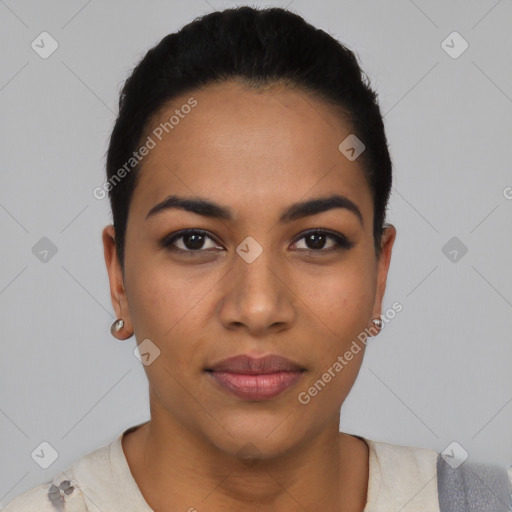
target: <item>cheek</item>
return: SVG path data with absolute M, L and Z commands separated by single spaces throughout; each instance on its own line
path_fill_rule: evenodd
M 174 266 L 159 258 L 151 258 L 148 251 L 147 255 L 141 253 L 134 256 L 133 262 L 127 269 L 128 282 L 127 293 L 132 320 L 134 329 L 138 336 L 161 338 L 170 335 L 181 322 L 190 324 L 196 314 L 196 309 L 200 308 L 201 300 L 208 292 L 208 279 L 190 279 L 190 270 Z
M 374 272 L 367 266 L 357 263 L 345 264 L 344 268 L 305 273 L 296 278 L 296 283 L 300 283 L 297 289 L 297 294 L 307 307 L 306 310 L 315 315 L 318 322 L 323 322 L 333 333 L 343 333 L 343 338 L 361 327 L 365 327 L 373 306 L 375 291 L 375 279 Z
M 140 272 L 132 273 L 127 293 L 134 332 L 139 343 L 145 339 L 150 339 L 160 350 L 163 357 L 160 360 L 172 374 L 179 374 L 190 367 L 190 362 L 201 356 L 201 337 L 208 314 L 209 301 L 208 296 L 217 279 L 200 278 L 192 280 L 186 277 L 186 272 L 172 269 L 167 266 L 146 264 Z

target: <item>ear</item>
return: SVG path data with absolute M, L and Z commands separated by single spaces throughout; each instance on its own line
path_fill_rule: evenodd
M 377 286 L 375 300 L 371 318 L 380 318 L 382 311 L 382 301 L 386 287 L 387 277 L 391 259 L 392 248 L 396 237 L 396 228 L 391 224 L 387 224 L 382 236 L 381 245 L 381 250 L 377 265 Z
M 124 325 L 117 333 L 113 334 L 117 339 L 123 340 L 129 338 L 133 333 L 133 328 L 124 286 L 123 274 L 119 261 L 115 244 L 115 231 L 113 225 L 108 225 L 103 230 L 102 237 L 105 261 L 109 278 L 112 304 L 117 318 L 123 319 Z

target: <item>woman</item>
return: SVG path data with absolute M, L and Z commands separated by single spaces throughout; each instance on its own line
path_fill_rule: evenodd
M 124 85 L 107 156 L 107 180 L 97 194 L 109 192 L 114 224 L 103 230 L 104 252 L 116 316 L 111 333 L 121 341 L 135 335 L 150 387 L 151 420 L 123 431 L 113 443 L 90 453 L 48 482 L 22 494 L 8 505 L 5 512 L 36 510 L 95 511 L 279 511 L 397 512 L 461 510 L 507 510 L 510 502 L 507 473 L 486 467 L 448 465 L 435 451 L 378 442 L 339 431 L 340 410 L 358 375 L 368 339 L 377 334 L 392 313 L 381 310 L 396 229 L 384 219 L 392 183 L 392 168 L 377 97 L 365 80 L 353 53 L 327 34 L 306 23 L 301 17 L 283 9 L 259 10 L 243 7 L 209 14 L 167 36 L 143 58 Z M 472 482 L 468 504 L 463 483 Z

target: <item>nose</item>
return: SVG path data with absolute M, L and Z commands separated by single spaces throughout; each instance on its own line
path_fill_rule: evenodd
M 220 320 L 224 327 L 229 330 L 244 329 L 253 337 L 261 337 L 270 331 L 274 333 L 289 328 L 295 320 L 296 312 L 293 302 L 293 292 L 286 278 L 286 272 L 273 261 L 269 251 L 264 250 L 257 259 L 249 263 L 236 254 L 232 270 L 227 277 L 228 286 L 222 298 L 219 312 Z

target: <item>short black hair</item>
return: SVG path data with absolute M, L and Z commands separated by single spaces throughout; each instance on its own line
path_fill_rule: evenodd
M 259 9 L 247 6 L 213 12 L 196 18 L 176 32 L 167 35 L 147 52 L 124 83 L 119 98 L 119 112 L 113 128 L 107 153 L 106 170 L 115 234 L 116 248 L 120 265 L 124 269 L 125 234 L 130 202 L 133 195 L 141 165 L 134 163 L 131 172 L 126 172 L 126 164 L 142 143 L 150 122 L 174 98 L 211 84 L 235 79 L 253 88 L 283 83 L 316 96 L 333 106 L 350 125 L 352 133 L 366 145 L 360 156 L 365 177 L 372 194 L 374 210 L 373 229 L 375 251 L 379 256 L 382 235 L 385 228 L 386 211 L 392 184 L 392 166 L 376 92 L 370 86 L 369 79 L 360 67 L 354 53 L 326 32 L 306 22 L 300 15 L 281 8 Z M 118 178 L 124 165 L 123 179 Z

